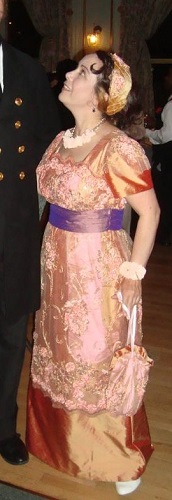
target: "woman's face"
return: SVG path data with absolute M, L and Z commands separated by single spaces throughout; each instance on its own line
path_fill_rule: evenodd
M 75 111 L 75 109 L 87 107 L 93 105 L 97 99 L 95 91 L 95 87 L 97 80 L 97 76 L 91 72 L 90 66 L 94 65 L 94 69 L 98 70 L 98 69 L 102 67 L 102 62 L 96 54 L 89 54 L 84 57 L 79 63 L 77 68 L 72 71 L 67 73 L 65 82 L 61 92 L 59 95 L 60 101 L 62 101 L 67 107 L 73 111 Z

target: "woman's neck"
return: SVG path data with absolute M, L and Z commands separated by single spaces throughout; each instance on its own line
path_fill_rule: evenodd
M 75 117 L 75 135 L 82 135 L 87 129 L 91 130 L 99 123 L 102 118 L 102 117 L 101 113 L 92 113 L 92 115 L 79 117 Z

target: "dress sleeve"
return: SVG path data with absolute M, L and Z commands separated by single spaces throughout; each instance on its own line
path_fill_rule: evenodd
M 125 133 L 120 133 L 110 142 L 105 159 L 104 171 L 106 180 L 114 195 L 116 197 L 124 198 L 130 195 L 151 189 L 153 186 L 151 174 L 150 164 L 146 155 L 143 149 L 138 142 L 130 138 Z

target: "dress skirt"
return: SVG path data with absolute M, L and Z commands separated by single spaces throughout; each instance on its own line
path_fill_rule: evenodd
M 127 321 L 114 294 L 118 270 L 113 265 L 118 247 L 120 253 L 123 246 L 116 243 L 122 239 L 128 241 L 128 257 L 130 252 L 130 242 L 124 231 L 109 232 L 109 236 L 103 233 L 95 235 L 69 233 L 53 228 L 48 222 L 44 237 L 42 249 L 42 305 L 36 315 L 32 364 L 28 401 L 27 445 L 30 452 L 41 460 L 60 471 L 81 478 L 103 481 L 125 481 L 138 478 L 144 471 L 147 462 L 153 451 L 144 405 L 134 417 L 114 416 L 107 411 L 105 405 L 110 363 L 115 349 L 121 348 L 126 344 L 127 334 Z M 138 307 L 137 326 L 137 344 L 141 344 L 142 337 L 141 322 L 141 303 Z

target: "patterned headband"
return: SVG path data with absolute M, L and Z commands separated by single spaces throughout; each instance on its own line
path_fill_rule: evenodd
M 109 91 L 109 98 L 106 111 L 106 115 L 112 115 L 117 113 L 122 110 L 125 106 L 127 101 L 127 97 L 130 91 L 132 84 L 130 69 L 128 65 L 124 63 L 124 62 L 120 57 L 115 54 L 111 54 L 111 57 L 114 63 L 114 69 L 111 75 L 111 81 Z

